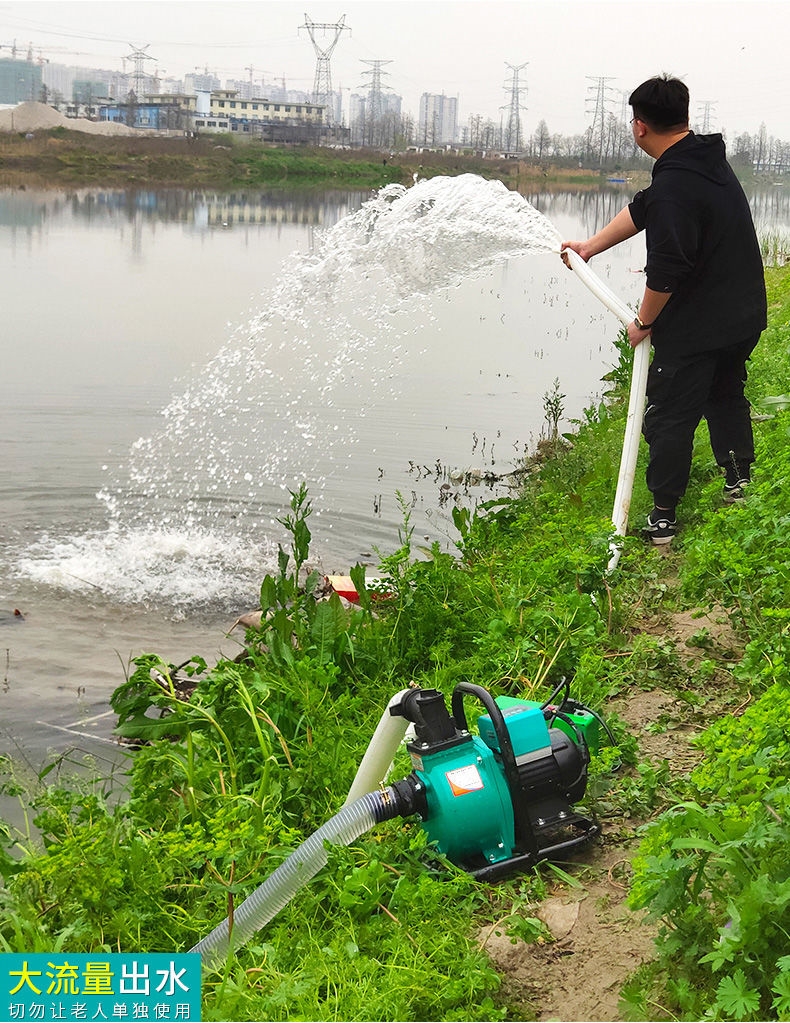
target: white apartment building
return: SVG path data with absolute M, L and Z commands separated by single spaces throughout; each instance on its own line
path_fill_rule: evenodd
M 424 146 L 436 146 L 452 144 L 458 139 L 458 98 L 444 95 L 423 93 L 420 100 L 420 105 L 417 138 L 417 142 Z

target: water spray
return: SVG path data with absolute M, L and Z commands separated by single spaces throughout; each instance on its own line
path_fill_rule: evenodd
M 504 696 L 494 698 L 480 686 L 462 682 L 454 689 L 449 712 L 441 691 L 409 687 L 392 697 L 373 736 L 344 806 L 290 855 L 238 908 L 193 948 L 209 966 L 242 945 L 276 916 L 328 861 L 327 845 L 348 845 L 379 824 L 397 817 L 417 819 L 437 852 L 478 879 L 492 881 L 546 859 L 576 851 L 600 833 L 598 822 L 577 807 L 586 793 L 588 764 L 598 745 L 600 717 L 565 694 L 555 706 L 556 692 L 546 704 Z M 377 287 L 370 290 L 370 308 L 379 320 L 409 297 L 425 294 L 513 255 L 560 251 L 557 231 L 533 206 L 501 184 L 465 177 L 433 180 L 411 189 L 390 185 L 356 214 L 339 222 L 297 274 L 287 275 L 277 296 L 277 316 L 288 324 L 306 319 L 305 284 L 329 293 L 337 280 L 365 279 L 375 270 Z M 616 536 L 626 532 L 644 399 L 649 347 L 644 341 L 635 351 L 629 410 L 613 517 Z M 626 325 L 633 315 L 598 279 L 575 252 L 567 250 L 568 262 L 588 288 Z M 237 349 L 217 358 L 228 394 L 227 369 L 235 367 L 245 380 L 266 369 L 262 352 L 250 347 L 244 360 Z M 175 441 L 197 400 L 215 386 L 216 372 L 207 372 L 205 385 L 175 404 L 170 418 Z M 385 786 L 390 767 L 410 729 L 411 774 Z M 342 348 L 320 392 L 323 399 L 342 381 L 347 350 Z M 311 342 L 314 335 L 324 344 L 325 330 L 305 331 L 300 350 L 304 364 L 319 357 Z M 464 701 L 472 696 L 482 705 L 474 733 L 468 725 Z M 613 541 L 609 571 L 617 565 L 620 545 Z M 335 334 L 356 337 L 340 319 Z M 139 476 L 145 476 L 149 464 L 143 451 Z M 295 391 L 288 408 L 305 404 Z M 266 325 L 277 317 L 269 310 Z M 478 201 L 470 204 L 470 189 Z

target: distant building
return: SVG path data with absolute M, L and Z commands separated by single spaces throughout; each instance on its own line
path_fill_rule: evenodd
M 298 90 L 287 89 L 284 77 L 279 84 L 275 81 L 270 84 L 265 84 L 259 94 L 270 100 L 282 103 L 301 104 L 313 102 L 310 94 L 304 91 Z
M 72 99 L 76 102 L 84 104 L 90 104 L 95 102 L 97 98 L 107 99 L 110 98 L 107 91 L 105 83 L 100 81 L 83 80 L 75 79 L 72 84 Z
M 202 74 L 186 74 L 184 80 L 184 92 L 188 94 L 200 91 L 205 91 L 212 92 L 221 88 L 221 82 L 215 75 L 211 75 L 207 71 Z
M 420 104 L 417 139 L 422 145 L 435 146 L 452 144 L 457 140 L 458 132 L 457 122 L 458 116 L 458 98 L 435 94 L 423 93 L 420 100 Z
M 159 86 L 157 91 L 161 94 L 173 95 L 178 94 L 184 94 L 185 90 L 183 80 L 170 78 L 159 79 Z
M 235 79 L 227 79 L 225 85 L 225 89 L 235 91 L 240 99 L 245 100 L 250 100 L 255 96 L 261 95 L 261 87 L 259 83 L 247 80 Z
M 210 93 L 201 91 L 194 95 L 183 94 L 169 95 L 165 94 L 145 96 L 130 103 L 109 104 L 101 109 L 100 118 L 142 128 L 157 130 L 193 130 L 199 132 L 228 132 L 261 137 L 267 141 L 284 142 L 319 142 L 325 131 L 324 106 L 310 103 L 280 103 L 260 98 L 242 100 L 236 90 L 217 90 Z
M 383 142 L 391 145 L 391 137 L 383 138 L 380 136 L 390 136 L 392 132 L 381 131 L 383 124 L 376 126 L 375 119 L 371 120 L 370 109 L 370 93 L 352 93 L 349 102 L 349 121 L 352 143 L 360 145 L 379 144 Z M 402 112 L 402 97 L 393 93 L 382 91 L 378 98 L 379 112 L 379 121 L 389 124 L 400 119 Z
M 130 127 L 160 131 L 184 131 L 193 130 L 193 122 L 196 100 L 194 96 L 176 95 L 161 95 L 163 96 L 146 97 L 140 102 L 135 101 L 102 106 L 99 113 L 100 120 L 123 124 Z
M 42 79 L 42 67 L 32 61 L 0 58 L 0 105 L 15 105 L 27 101 L 39 101 L 41 97 Z
M 86 94 L 86 83 L 90 84 L 90 93 L 91 103 L 85 105 L 93 105 L 98 98 L 122 100 L 126 97 L 131 87 L 131 77 L 120 72 L 108 70 L 65 65 L 49 62 L 42 67 L 43 84 L 47 89 L 47 102 L 55 102 L 59 105 L 67 103 L 81 105 Z M 153 84 L 156 80 L 151 77 L 151 91 L 157 91 Z
M 108 102 L 110 98 L 105 83 L 100 81 L 90 81 L 75 79 L 72 84 L 72 101 L 66 107 L 66 116 L 81 117 L 93 119 L 97 116 L 101 105 Z
M 259 98 L 248 100 L 241 99 L 235 90 L 218 90 L 211 93 L 209 114 L 195 117 L 195 129 L 234 131 L 255 134 L 265 124 L 272 124 L 279 127 L 286 125 L 296 128 L 322 128 L 325 120 L 325 109 L 321 105 L 309 103 L 285 103 Z
M 75 77 L 74 68 L 51 62 L 44 65 L 42 72 L 43 83 L 48 92 L 48 98 L 56 97 L 61 101 L 65 101 L 72 96 L 72 90 Z
M 125 98 L 131 87 L 131 77 L 120 72 L 114 71 L 76 66 L 69 69 L 73 75 L 71 90 L 73 94 L 74 81 L 85 81 L 94 83 L 101 88 L 100 95 L 117 99 Z M 151 83 L 151 91 L 155 91 L 153 84 L 154 79 L 150 79 Z

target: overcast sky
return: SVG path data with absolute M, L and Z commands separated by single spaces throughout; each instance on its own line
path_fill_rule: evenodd
M 569 135 L 583 131 L 591 115 L 594 81 L 605 76 L 618 114 L 621 95 L 652 75 L 666 71 L 683 78 L 692 93 L 692 122 L 710 102 L 711 130 L 725 130 L 730 138 L 743 131 L 754 133 L 764 121 L 769 134 L 790 142 L 790 0 L 682 0 L 643 0 L 379 0 L 324 2 L 277 0 L 109 0 L 76 3 L 69 0 L 0 0 L 0 46 L 34 47 L 34 53 L 55 62 L 92 64 L 119 71 L 131 47 L 144 47 L 156 61 L 145 66 L 176 78 L 206 67 L 224 81 L 229 77 L 262 79 L 285 78 L 287 87 L 311 91 L 317 58 L 304 22 L 335 24 L 345 15 L 345 26 L 330 61 L 334 88 L 343 88 L 345 112 L 349 92 L 364 92 L 370 66 L 362 61 L 388 60 L 382 82 L 404 98 L 404 111 L 417 114 L 423 91 L 459 96 L 459 123 L 476 113 L 499 122 L 502 108 L 509 103 L 510 66 L 526 65 L 520 73 L 523 130 L 529 135 L 543 118 L 551 131 Z M 326 47 L 335 37 L 333 32 L 315 36 Z

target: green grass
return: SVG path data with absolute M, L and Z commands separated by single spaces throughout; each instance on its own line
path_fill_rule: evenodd
M 378 188 L 393 181 L 411 185 L 415 174 L 424 177 L 470 173 L 503 181 L 513 188 L 600 187 L 600 176 L 590 172 L 456 153 L 401 153 L 308 146 L 275 146 L 229 134 L 205 134 L 194 140 L 178 137 L 90 135 L 58 128 L 28 138 L 17 133 L 0 133 L 0 186 L 13 187 L 23 183 L 47 187 L 91 185 L 110 187 L 207 187 L 227 190 L 266 187 L 311 188 Z
M 296 847 L 339 809 L 379 716 L 391 695 L 414 681 L 449 694 L 462 679 L 501 693 L 544 698 L 565 676 L 575 697 L 606 714 L 611 697 L 656 688 L 671 692 L 703 722 L 710 708 L 753 702 L 756 712 L 714 721 L 702 742 L 706 757 L 693 779 L 684 782 L 644 758 L 618 718 L 608 715 L 619 745 L 594 765 L 591 805 L 637 819 L 667 810 L 646 838 L 633 898 L 663 921 L 666 932 L 658 967 L 630 996 L 635 1014 L 649 989 L 679 1017 L 785 1018 L 787 935 L 785 801 L 789 625 L 790 414 L 780 410 L 756 426 L 760 463 L 745 507 L 722 509 L 717 501 L 721 480 L 701 435 L 684 512 L 684 530 L 667 558 L 629 535 L 617 572 L 607 577 L 609 522 L 625 414 L 626 362 L 613 373 L 611 396 L 577 422 L 572 447 L 543 463 L 517 497 L 493 503 L 472 517 L 459 512 L 460 556 L 413 551 L 407 512 L 400 547 L 381 561 L 393 596 L 352 610 L 311 599 L 315 578 L 303 579 L 309 546 L 309 495 L 299 490 L 286 521 L 293 545 L 260 590 L 269 621 L 247 634 L 244 657 L 209 665 L 197 654 L 189 666 L 190 701 L 152 681 L 152 667 L 167 679 L 171 669 L 151 653 L 112 699 L 122 730 L 151 740 L 130 758 L 128 788 L 122 795 L 98 778 L 66 784 L 18 782 L 12 762 L 4 763 L 5 791 L 20 793 L 41 838 L 0 831 L 0 949 L 184 951 L 207 933 Z M 539 869 L 495 887 L 480 884 L 432 853 L 416 823 L 390 822 L 330 856 L 329 865 L 246 947 L 205 978 L 205 1019 L 484 1020 L 529 1018 L 540 1007 L 512 1001 L 476 939 L 481 929 L 505 918 L 518 937 L 541 935 L 532 910 L 546 890 Z M 692 670 L 671 638 L 645 633 L 644 619 L 679 608 L 708 608 L 714 600 L 731 614 L 744 649 L 724 665 L 705 658 Z M 770 269 L 771 325 L 751 367 L 749 389 L 754 402 L 790 391 L 790 271 Z M 748 914 L 759 888 L 770 901 L 777 925 L 769 930 Z M 631 516 L 638 524 L 650 500 L 640 477 Z M 635 770 L 610 773 L 616 759 L 635 765 Z M 722 690 L 708 703 L 713 678 Z M 666 809 L 683 796 L 685 809 Z

